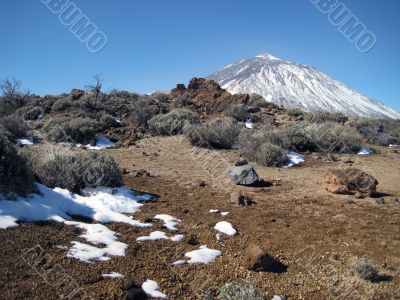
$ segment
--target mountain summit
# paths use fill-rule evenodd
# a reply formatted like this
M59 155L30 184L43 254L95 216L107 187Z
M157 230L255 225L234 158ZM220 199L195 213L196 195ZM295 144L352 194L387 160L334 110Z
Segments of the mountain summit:
M333 112L341 112L350 116L355 116L375 118L385 118L400 119L400 113L386 105L362 95L317 69L310 66L289 62L276 57L268 53L264 52L252 58L245 59L227 66L221 70L211 74L208 78L217 82L225 89L234 94L247 93L255 93L261 95L267 100L275 103L286 108L298 108L308 112L322 110Z

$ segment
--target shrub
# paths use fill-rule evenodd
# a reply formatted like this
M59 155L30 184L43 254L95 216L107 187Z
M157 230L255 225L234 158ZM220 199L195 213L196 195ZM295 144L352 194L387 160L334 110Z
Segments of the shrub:
M348 126L340 125L336 123L324 123L322 124L314 124L310 125L306 128L308 135L312 141L316 149L322 152L345 153L355 153L361 148L362 138L357 131L352 128Z
M52 106L52 110L56 112L64 111L66 109L72 106L72 101L66 98L61 98L54 102L54 104Z
M108 114L103 114L100 118L99 122L99 126L100 126L102 130L106 130L112 128L118 127L119 125L119 124L116 120L116 118Z
M56 117L58 118L53 118L47 121L41 122L40 126L44 127L43 128L43 130L46 134L46 137L48 141L53 142L66 142L67 140L67 135L65 129L66 123L70 122L72 118L66 117Z
M77 119L73 119L66 124L65 131L68 136L75 142L79 143L83 143L88 142L94 139L96 133L99 129L99 123L93 119L87 118L79 118Z
M41 181L46 185L52 187L60 187L78 193L82 189L88 187L98 187L100 186L115 187L122 185L122 174L117 164L112 157L106 154L98 152L87 152L89 153L65 154L57 155L53 158L45 162L43 166L43 170L40 175Z
M25 121L25 120L18 116L14 114L13 115L7 116L0 119L0 126L2 127L12 134L14 137L18 138L22 138L26 137L28 132L30 129L28 125Z
M155 115L155 110L150 101L145 99L141 99L136 102L135 103L134 108L131 113L130 116L130 120L137 126L147 126L147 122Z
M250 95L250 98L248 103L250 106L259 107L267 107L268 104L265 99L261 96L253 93L253 94Z
M149 129L155 133L161 135L174 135L182 133L185 125L190 124L194 124L199 123L198 118L190 111L183 109L175 109L170 112L166 114L162 115L157 115L150 119L148 122Z
M395 143L398 141L393 136L386 132L385 133L385 128L383 123L379 120L363 118L358 118L360 119L353 120L349 122L349 125L355 128L367 141L369 143L382 146L387 146Z
M364 256L353 263L351 267L351 271L352 275L356 275L365 280L373 281L377 279L379 271L377 267L369 262L369 258L366 256Z
M219 294L221 299L224 300L262 300L266 299L259 291L252 286L250 285L240 286L233 283L226 283L221 289L220 287Z
M287 115L292 117L296 117L303 116L304 112L302 110L298 109L287 109L286 112Z
M305 151L310 150L310 151L314 149L314 145L307 133L304 129L305 125L302 123L298 123L294 124L288 124L279 129L277 134L275 135L274 140L271 140L272 143L277 144L284 147L284 148L288 148L295 151ZM281 142L276 142L279 138Z
M269 167L279 167L283 165L287 162L288 162L288 158L284 149L279 146L273 144L268 142L264 142L257 151L256 154L256 161L261 164L265 165Z
M208 147L220 149L231 149L235 144L237 140L241 130L234 120L230 119L225 119L224 121L207 126L201 125L189 125L185 126L184 131L185 134L193 145L201 147Z
M19 116L26 120L36 120L42 114L42 110L40 107L36 106L32 107L33 106L27 106L19 109L16 112Z
M240 122L244 122L249 116L250 115L246 107L247 106L241 105L237 106L234 106L227 115L233 118Z
M11 132L6 129L2 127L0 127L0 135L1 135L5 137L13 144L15 144L16 140L16 138Z
M344 124L348 119L348 117L341 113L337 112L338 113L333 113L325 111L319 111L315 112L309 113L305 115L305 120L311 123L324 123L329 122L340 123Z
M20 156L18 154L15 148L11 142L4 136L0 134L0 193L4 193L7 198L12 198L15 196L12 194L17 194L21 196L26 196L28 193L36 191L36 187L34 181L33 175L27 165L26 161Z

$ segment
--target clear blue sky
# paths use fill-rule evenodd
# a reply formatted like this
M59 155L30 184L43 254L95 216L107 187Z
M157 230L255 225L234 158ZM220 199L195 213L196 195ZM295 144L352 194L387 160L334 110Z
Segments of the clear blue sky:
M170 89L177 83L187 83L190 78L205 76L232 62L266 51L281 58L314 66L362 93L400 110L400 5L399 0L342 0L352 11L377 37L377 44L369 53L361 53L307 0L204 0L200 1L180 0L124 0L73 1L108 37L108 42L104 49L94 54L88 51L76 38L40 0L0 0L0 77L16 77L34 92L39 94L69 92L73 87L82 87L91 82L94 74L103 73L105 89L117 88L144 93L159 89Z

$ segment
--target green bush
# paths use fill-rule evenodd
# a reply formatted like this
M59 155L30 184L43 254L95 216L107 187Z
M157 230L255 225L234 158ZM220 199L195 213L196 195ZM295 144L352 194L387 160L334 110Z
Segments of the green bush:
M305 124L301 123L294 123L292 124L288 124L279 129L275 135L274 139L271 139L270 142L277 144L285 148L295 151L305 151L309 150L312 151L315 147L312 141L309 136L305 130ZM275 141L280 140L280 143Z
M362 138L358 132L352 128L348 126L327 122L329 123L315 124L309 125L306 129L308 135L312 141L316 150L323 152L332 153L356 153L361 147L362 142Z
M233 283L227 283L221 288L219 290L220 299L225 300L262 300L266 299L259 291L252 286L250 285L240 286Z
M81 189L88 187L97 187L101 186L112 187L117 187L122 185L122 174L117 164L112 157L106 154L98 152L89 152L87 153L64 154L58 155L44 163L42 171L39 176L40 180L47 186L54 187L59 187L70 190L70 191L79 193Z
M147 122L154 116L155 116L155 110L150 100L145 99L141 99L135 102L134 108L130 114L130 121L137 126L147 126Z
M63 111L68 108L72 106L72 101L69 99L65 98L61 98L54 102L54 104L52 106L52 111L59 112Z
M99 126L100 126L102 130L107 130L107 129L119 127L119 123L116 120L116 118L108 114L103 114L100 118L99 122Z
M268 142L264 142L257 151L256 154L256 161L259 163L269 167L279 167L283 165L288 162L288 158L285 150L279 146L273 144Z
M58 118L53 118L49 120L44 121L40 124L43 128L43 130L46 134L46 139L51 142L68 142L67 138L67 134L65 130L66 124L72 120L71 118L67 117L56 117Z
M363 118L359 118L349 122L349 125L355 128L367 141L369 143L382 146L387 146L396 143L397 139L387 132L386 131L383 122L379 120Z
M42 114L42 110L40 107L36 106L32 107L33 106L27 106L19 109L16 112L19 116L26 120L36 120Z
M341 113L337 112L338 113L333 113L325 111L319 111L315 112L309 113L305 115L305 119L307 122L314 123L324 123L329 122L340 123L344 124L348 119L348 117Z
M250 99L249 100L248 105L256 107L267 107L268 105L268 104L265 99L261 96L253 93L253 94L250 95Z
M99 123L95 120L88 118L78 118L72 120L66 124L65 131L72 141L79 143L84 143L92 141L94 139L95 135L100 129Z
M242 105L237 105L239 106L235 106L229 111L228 116L229 116L235 119L240 122L244 122L245 120L249 118L250 115L248 111L246 106Z
M356 275L365 280L373 281L377 279L378 277L379 270L378 269L375 265L371 264L368 257L364 256L353 263L351 267L351 271L352 275Z
M8 138L0 134L0 193L4 194L6 198L14 198L15 194L22 196L25 196L29 193L36 191L36 187L34 182L34 178L26 162L17 152L13 144L8 139Z
M23 138L27 137L28 132L30 129L28 125L25 121L25 120L15 114L1 118L0 121L0 126L9 132L16 138Z
M231 149L236 143L241 130L234 120L230 119L226 119L221 122L215 123L208 126L200 125L189 125L185 126L184 131L185 134L193 145L201 147L223 149Z
M0 127L0 135L1 135L5 137L13 144L15 144L16 140L16 138L11 132L6 129L2 127Z
M170 112L166 114L162 115L157 115L150 119L148 122L149 129L153 132L159 135L172 135L181 134L185 125L190 124L195 124L199 123L198 118L190 111L183 109L175 109Z

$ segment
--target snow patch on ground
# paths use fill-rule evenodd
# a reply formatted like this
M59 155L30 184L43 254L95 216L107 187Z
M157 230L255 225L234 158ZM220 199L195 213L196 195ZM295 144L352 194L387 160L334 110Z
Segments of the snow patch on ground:
M112 272L108 274L102 274L102 277L107 278L113 278L111 279L118 278L123 278L125 277L121 274L117 272Z
M164 227L165 227L171 231L175 231L179 230L175 227L182 221L174 217L167 214L159 214L154 217L154 218L160 220L162 220L164 223Z
M231 223L225 221L221 221L216 224L214 228L215 229L220 232L230 236L232 236L236 235L237 231L234 228Z
M107 137L105 137L99 136L101 137L96 137L96 144L97 145L93 146L90 144L86 145L86 148L90 150L99 150L111 148L115 146L115 143L111 142Z
M155 241L163 239L168 240L170 240L176 242L180 242L184 237L184 235L178 234L180 235L175 235L171 237L168 237L165 232L161 231L153 231L155 232L151 232L149 236L144 236L137 238L137 241Z
M400 147L400 144L390 144L389 147Z
M179 260L174 262L173 265L179 265L187 263L190 264L208 264L214 262L218 256L222 255L221 251L213 249L209 249L206 245L203 245L197 250L192 251L185 253L185 257L189 258L189 260Z
M210 209L209 213L215 214L219 213L223 216L225 216L229 214L229 212L220 212L220 210L218 209Z
M305 159L304 155L297 153L293 151L288 151L287 156L289 159L289 160L288 164L283 167L287 168L291 167L296 166L305 161Z
M101 224L89 224L78 222L65 221L66 225L74 226L85 231L80 237L95 245L104 244L105 248L100 248L83 243L75 241L72 242L73 245L67 253L67 257L78 259L83 262L100 261L106 261L112 258L109 256L124 256L128 245L117 240L117 233L108 229L108 228Z
M247 119L245 122L245 127L249 129L253 129L254 128L254 124L251 119Z
M226 216L230 213L228 212L221 212L221 213L222 216Z
M31 137L27 137L29 138L17 139L16 141L16 145L33 145L34 143L33 138Z
M210 211L208 212L213 213L218 213L221 211L218 209L210 209Z
M152 280L147 279L142 285L142 288L148 296L156 298L159 298L166 299L167 297L168 296L160 291L159 292L159 287L158 283Z
M376 152L372 149L367 147L361 147L360 151L356 154L361 155L369 155L374 153Z
M47 221L51 220L80 228L85 232L80 236L93 245L106 245L102 248L75 241L72 242L73 245L68 252L67 256L78 259L85 262L110 260L110 256L124 256L128 246L118 241L116 232L110 230L102 224L88 224L80 222L71 222L71 216L83 216L102 223L108 223L112 222L125 223L133 226L144 227L153 226L149 224L142 223L123 214L124 213L135 213L143 205L136 202L146 196L138 197L133 191L126 187L118 188L107 188L87 189L83 191L83 195L73 194L67 190L59 188L52 189L40 184L36 184L41 194L32 194L28 197L24 198L20 197L14 201L10 201L0 198L0 228L6 229L10 227L18 226L17 220L30 222ZM177 240L180 238L175 236L173 239Z

